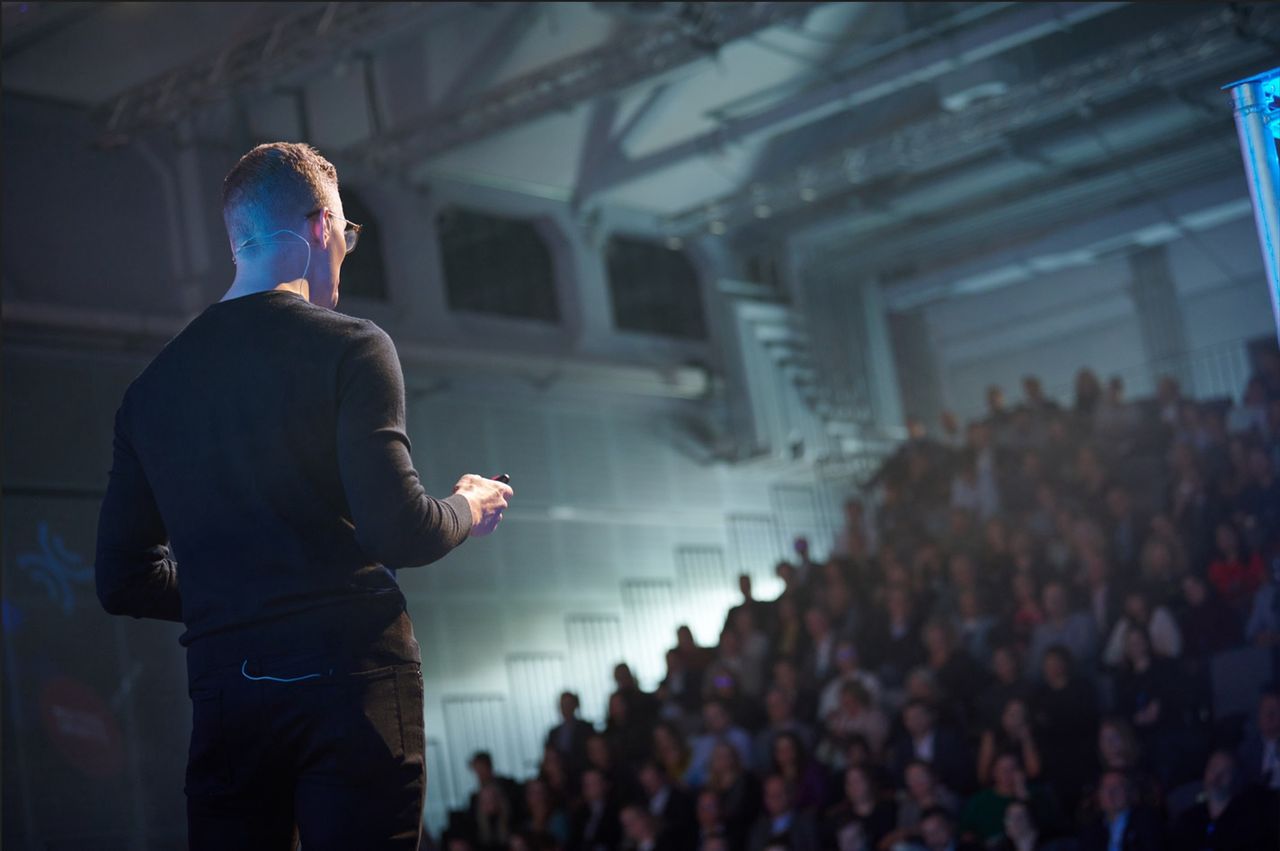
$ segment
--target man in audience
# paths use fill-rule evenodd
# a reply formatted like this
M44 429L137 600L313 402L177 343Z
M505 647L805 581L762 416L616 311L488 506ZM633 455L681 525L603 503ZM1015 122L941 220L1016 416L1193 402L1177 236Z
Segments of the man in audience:
M1275 848L1280 841L1278 811L1275 793L1269 790L1242 787L1235 756L1226 750L1217 750L1210 755L1204 770L1202 800L1179 816L1172 832L1173 848L1188 851L1207 849L1215 851L1256 851Z
M644 792L647 811L655 820L655 829L662 842L662 847L679 851L693 848L697 834L696 805L692 795L672 782L655 760L649 759L640 764L639 783Z
M794 734L801 742L807 752L812 752L815 742L814 732L811 726L798 720L794 713L794 703L792 698L785 690L776 687L770 689L765 696L765 704L768 721L767 726L755 735L753 743L753 757L751 763L752 770L761 775L769 771L772 761L773 741L781 734L786 733Z
M793 851L818 851L819 845L817 825L812 814L795 810L792 794L783 778L778 775L770 775L764 782L764 811L754 825L748 839L748 851L764 851L780 846Z
M906 765L913 760L919 760L929 765L942 783L949 788L965 795L971 790L974 768L974 756L961 737L951 730L938 725L936 709L925 702L914 699L902 709L902 733L890 748L890 765L898 782L901 782Z
M1091 667L1096 657L1097 638L1094 623L1088 613L1071 609L1067 587L1061 581L1051 581L1042 588L1042 602L1046 619L1033 632L1026 663L1028 673L1033 676L1039 674L1045 652L1052 646L1059 645L1068 649L1076 660Z
M595 768L589 768L582 775L582 799L573 819L571 847L574 851L615 851L621 839L621 827L618 807L614 799L605 773Z
M524 800L523 790L515 780L509 777L497 775L494 770L491 754L485 751L478 751L472 757L469 766L476 778L477 788L470 798L469 809L474 821L480 812L482 800L481 793L492 786L500 794L513 824L518 820Z
M1139 803L1132 779L1120 770L1109 770L1101 776L1096 794L1097 816L1083 827L1080 833L1080 851L1160 851L1165 847L1162 825L1157 815Z
M1248 731L1238 750L1238 761L1243 779L1249 783L1260 785L1275 792L1280 790L1280 689L1272 687L1262 693L1259 699L1255 723Z
M564 757L566 767L572 776L577 777L586 766L586 740L596 731L591 724L577 717L580 704L576 694L566 690L559 697L559 709L562 721L548 732L545 745L553 748Z
M734 724L729 708L722 700L713 699L706 702L703 707L703 717L705 732L694 740L690 766L685 780L691 787L698 788L705 784L713 750L721 741L734 747L743 766L751 764L751 741L747 732Z
M971 842L957 840L955 819L949 811L941 807L935 807L925 812L920 823L920 837L926 851L980 851L981 846Z

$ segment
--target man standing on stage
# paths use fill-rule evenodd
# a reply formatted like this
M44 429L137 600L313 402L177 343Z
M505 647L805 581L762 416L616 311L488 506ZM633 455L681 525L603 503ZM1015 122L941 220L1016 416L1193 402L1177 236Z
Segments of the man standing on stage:
M337 313L340 265L355 245L361 227L344 219L335 167L308 145L277 143L255 147L226 175L222 209L237 270L231 289L173 338L128 389L116 416L113 465L100 516L96 567L98 596L108 613L183 621L194 722L186 781L191 849L287 849L298 833L306 850L416 848L425 786L421 656L393 569L435 562L466 539L493 531L513 493L505 483L465 474L443 501L426 495L410 458L402 374L392 340L372 322Z

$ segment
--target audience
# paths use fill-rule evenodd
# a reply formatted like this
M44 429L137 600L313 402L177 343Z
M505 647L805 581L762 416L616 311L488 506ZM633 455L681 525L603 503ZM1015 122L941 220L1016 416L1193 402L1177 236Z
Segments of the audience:
M1121 382L1080 370L1072 404L1059 407L1029 375L1017 403L990 387L985 418L965 425L948 413L937 441L913 418L908 438L843 510L843 522L826 557L797 538L793 558L773 565L784 591L772 600L757 599L747 571L738 578L741 600L728 611L716 646L700 647L688 626L680 626L655 693L646 692L624 661L614 667L615 692L584 721L572 691L559 696L560 723L548 731L536 776L521 784L497 774L486 752L471 760L477 783L466 810L451 815L442 848L554 851L808 851L966 851L970 849L1255 849L1280 847L1280 691L1269 685L1247 717L1214 705L1216 659L1245 647L1273 667L1280 661L1280 357L1268 353L1237 406L1195 401L1166 377L1151 400L1127 400Z

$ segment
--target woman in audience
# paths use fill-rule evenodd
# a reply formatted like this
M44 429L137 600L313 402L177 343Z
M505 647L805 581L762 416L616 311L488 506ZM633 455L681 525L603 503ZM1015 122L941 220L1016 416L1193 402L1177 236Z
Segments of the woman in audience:
M853 736L865 738L874 754L881 754L889 732L889 722L887 717L873 702L869 691L859 681L847 681L840 688L840 703L827 717L824 727L825 735L819 749L819 759L828 764L837 764L832 755L844 752Z
M1145 753L1150 754L1153 770L1160 781L1168 786L1184 743L1182 739L1187 733L1182 716L1181 688L1176 667L1172 662L1155 655L1146 631L1139 629L1128 629L1124 635L1125 663L1117 677L1115 685L1115 711L1132 723Z
M1209 567L1208 578L1223 599L1236 610L1245 611L1252 599L1253 594L1266 578L1260 553L1244 553L1239 535L1233 524L1222 520L1215 528L1216 553Z
M788 731L774 737L772 749L772 773L783 778L792 802L797 810L811 811L823 807L827 801L827 786L825 772L819 763L809 757L799 737Z
M956 794L941 784L928 764L920 760L913 760L907 764L904 770L903 785L896 794L897 814L896 829L885 836L880 843L880 851L887 851L896 844L906 840L917 832L924 814L935 809L943 809L958 816L960 802Z
M1009 803L1005 810L1003 821L1004 834L992 848L996 851L1036 851L1048 847L1042 843L1042 838L1029 805L1022 801L1016 800Z
M717 793L719 808L730 847L741 848L760 809L761 797L761 786L759 781L744 769L736 749L725 741L716 745L712 752L706 789Z
M825 812L822 822L822 847L842 849L849 846L842 840L855 825L867 849L873 849L895 828L897 819L896 805L892 799L881 797L876 778L865 766L852 766L844 771L843 798Z
M657 723L652 734L652 749L653 757L663 769L669 781L673 783L680 783L688 771L692 759L691 751L683 734L674 724L666 721Z
M1098 720L1098 701L1093 685L1073 671L1074 661L1069 651L1060 646L1053 646L1045 653L1042 664L1043 682L1034 688L1031 703L1033 720L1041 747L1043 777L1052 787L1065 811L1072 812L1078 801L1083 785L1089 780L1091 772L1090 760L1080 757L1091 753L1094 746Z
M548 784L539 778L533 778L525 783L525 809L527 816L522 827L522 833L551 840L555 846L565 846L570 840L570 826L567 812L555 799Z
M1119 667L1125 659L1125 637L1130 630L1139 630L1145 633L1154 654L1165 659L1178 659L1182 650L1182 637L1176 621L1168 609L1162 605L1153 605L1148 593L1140 589L1132 589L1125 594L1122 615L1115 624L1103 653L1103 663L1110 667Z
M992 768L998 754L1008 752L1019 753L1026 777L1031 780L1038 779L1042 772L1040 750L1035 740L1029 712L1025 701L1016 697L1009 700L1003 709L999 724L985 729L981 735L977 768L978 784L985 785L991 781Z

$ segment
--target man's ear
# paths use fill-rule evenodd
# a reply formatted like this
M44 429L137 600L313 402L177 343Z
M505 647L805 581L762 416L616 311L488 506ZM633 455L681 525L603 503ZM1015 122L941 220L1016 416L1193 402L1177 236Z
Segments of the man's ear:
M327 223L328 219L323 207L320 213L313 216L310 222L311 235L322 247L327 249L330 236Z

